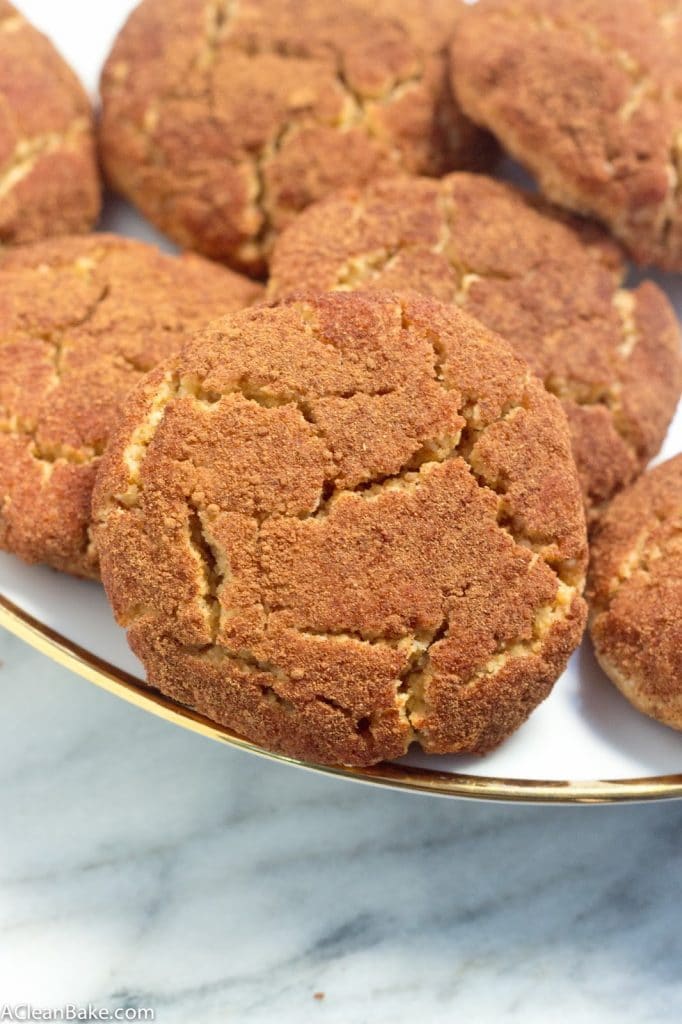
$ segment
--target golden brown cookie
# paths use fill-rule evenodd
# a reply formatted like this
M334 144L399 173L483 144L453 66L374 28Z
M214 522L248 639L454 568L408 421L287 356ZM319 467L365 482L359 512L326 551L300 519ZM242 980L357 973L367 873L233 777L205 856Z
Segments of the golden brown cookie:
M464 313L429 299L357 294L327 294L236 314L199 331L171 364L156 369L131 395L117 432L101 464L93 506L103 579L116 614L154 687L267 748L314 761L365 764L400 756L415 739L429 752L486 751L511 734L548 693L583 632L586 537L579 488L562 408L504 342Z
M260 297L260 286L196 256L170 257L143 243L99 234L60 239L7 250L0 257L0 546L30 562L44 562L65 571L88 576L97 575L97 556L90 539L90 500L96 469L124 397L141 376L177 350L186 332L224 312L238 309Z
M460 0L244 0L143 0L120 33L102 76L101 152L111 183L135 203L158 226L183 245L258 275L264 271L274 235L302 208L340 186L399 171L437 175L458 166L477 166L489 158L492 142L463 118L453 102L445 52L461 7Z
M603 518L592 549L590 576L591 632L597 657L605 672L633 705L641 711L676 729L682 729L682 454L650 471L614 501Z
M532 171L547 197L572 210L598 217L626 246L637 261L682 270L682 0L480 0L460 21L452 47L452 78L461 107L473 120L491 130L511 154Z
M46 237L90 230L99 214L100 194L90 103L80 83L49 40L24 19L14 6L5 0L0 0L0 243L8 244L30 242Z
M564 405L571 427L574 450L590 519L604 502L641 472L661 445L682 390L682 356L678 323L665 295L649 281L632 290L621 287L625 269L621 252L597 227L562 214L513 187L485 177L459 173L436 182L425 179L396 179L377 182L361 190L348 190L308 208L283 234L274 248L269 292L271 299L297 290L412 289L460 306L507 339Z

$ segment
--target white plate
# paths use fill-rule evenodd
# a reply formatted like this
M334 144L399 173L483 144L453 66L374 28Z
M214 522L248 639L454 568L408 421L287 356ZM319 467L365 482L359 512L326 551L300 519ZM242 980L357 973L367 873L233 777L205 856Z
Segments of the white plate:
M590 800L682 796L682 735L645 718L633 710L598 669L589 644L585 641L548 699L514 737L484 759L414 756L405 757L396 768L350 773L372 781L449 793L512 799ZM234 739L183 711L131 684L131 678L142 680L141 666L128 649L123 631L114 624L101 586L76 580L42 567L27 567L12 557L0 554L0 595L5 599L0 621L89 678L149 709L218 738ZM128 0L112 0L104 5L78 0L54 4L49 0L23 0L22 11L54 39L93 92L96 86L98 69L107 52L115 30L134 4ZM127 205L114 199L107 204L101 227L171 247ZM682 316L682 275L652 275L660 282ZM678 413L660 457L668 457L682 450L682 409ZM19 616L7 607L7 601L17 608ZM92 656L107 664L93 665ZM75 643L83 653L69 650ZM26 615L35 621L27 626Z

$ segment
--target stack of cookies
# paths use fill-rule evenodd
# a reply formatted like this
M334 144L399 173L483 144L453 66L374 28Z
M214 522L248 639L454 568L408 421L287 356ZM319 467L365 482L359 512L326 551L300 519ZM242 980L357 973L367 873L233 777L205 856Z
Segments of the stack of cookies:
M142 0L120 32L102 74L99 125L79 84L53 48L6 0L0 4L0 546L25 560L101 581L153 688L265 748L319 763L365 765L402 756L413 742L432 753L486 753L515 731L551 690L590 622L596 653L606 673L636 708L682 730L682 456L647 471L663 443L682 391L681 331L665 293L648 278L629 284L627 258L678 272L682 263L682 0L481 0L474 7L438 0ZM99 211L98 152L108 182L187 253L170 257L143 243L92 231ZM491 176L504 149L534 174L541 193L532 195Z

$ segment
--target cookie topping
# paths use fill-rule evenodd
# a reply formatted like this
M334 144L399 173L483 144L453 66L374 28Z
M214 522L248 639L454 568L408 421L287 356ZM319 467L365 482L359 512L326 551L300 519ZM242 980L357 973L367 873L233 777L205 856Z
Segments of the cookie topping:
M155 686L261 743L311 759L360 763L398 756L415 737L429 750L486 750L514 730L548 691L581 633L583 608L580 591L585 562L584 524L566 430L559 407L500 340L457 311L423 299L401 300L385 296L329 295L236 315L199 334L169 367L157 370L129 401L121 428L102 465L95 501L104 579L115 609Z

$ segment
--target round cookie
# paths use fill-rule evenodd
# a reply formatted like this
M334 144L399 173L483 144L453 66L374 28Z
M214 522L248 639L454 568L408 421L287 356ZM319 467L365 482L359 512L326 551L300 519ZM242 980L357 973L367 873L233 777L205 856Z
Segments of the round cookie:
M330 197L306 210L278 240L273 255L269 294L272 299L298 290L411 289L457 304L507 339L563 404L569 421L589 519L595 517L602 504L643 470L663 441L682 389L682 353L677 319L663 292L648 281L631 290L621 286L626 269L620 251L597 227L562 214L513 187L485 177L459 173L436 182L425 179L392 179Z
M104 69L102 83L101 153L110 182L170 236L183 245L257 275L265 270L273 238L298 211L339 186L361 183L378 174L405 172L438 175L459 166L477 166L489 159L492 141L464 119L453 102L445 53L461 8L460 0L244 0L143 0L122 30Z
M171 363L154 371L133 393L99 472L92 508L104 582L116 613L155 688L269 749L316 762L366 764L401 755L415 739L428 751L485 752L511 734L548 693L583 632L586 540L580 493L562 409L503 341L458 310L424 298L332 293L235 314L200 330Z
M141 376L176 351L186 332L216 316L241 307L261 297L258 284L194 256L170 257L143 243L99 234L59 239L7 250L0 255L0 430L0 547L30 562L45 562L56 568L83 576L97 576L97 557L90 538L90 500L96 469L124 397Z
M590 587L591 633L597 658L605 672L631 703L641 711L676 729L682 729L682 458L681 454L648 472L615 500L603 518L591 551Z
M0 0L0 244L27 243L46 237L90 230L97 218L100 204L100 192L90 103L77 78L47 38L39 32L6 0Z
M461 19L452 46L452 79L461 107L475 122L491 130L508 151L534 173L544 194L573 211L596 216L626 245L635 260L675 270L682 269L682 4L679 0L507 0L482 0Z

